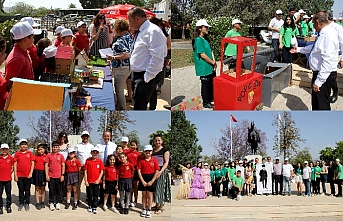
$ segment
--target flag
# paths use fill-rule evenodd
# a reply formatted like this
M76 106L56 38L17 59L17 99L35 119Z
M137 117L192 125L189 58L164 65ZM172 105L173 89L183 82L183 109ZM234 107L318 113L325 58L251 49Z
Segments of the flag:
M230 115L230 120L233 122L237 122L237 120L231 113Z
M282 120L282 119L280 114L278 114L278 119L281 124Z

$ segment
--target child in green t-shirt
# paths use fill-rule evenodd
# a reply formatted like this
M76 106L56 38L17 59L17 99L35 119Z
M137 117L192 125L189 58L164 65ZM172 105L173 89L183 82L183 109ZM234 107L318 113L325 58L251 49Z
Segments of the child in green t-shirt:
M232 185L233 183L232 199L236 199L237 201L237 195L241 195L241 194L243 187L244 183L244 179L245 178L241 177L241 172L239 169L236 173L236 177L234 177L233 181Z

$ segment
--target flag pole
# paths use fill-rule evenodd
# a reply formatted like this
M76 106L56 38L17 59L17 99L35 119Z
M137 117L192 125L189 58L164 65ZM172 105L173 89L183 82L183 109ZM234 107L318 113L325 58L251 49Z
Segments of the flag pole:
M49 118L50 121L49 132L49 138L50 148L52 144L52 121L51 110L49 112L50 116L50 120Z
M231 123L232 120L231 116L231 112L230 115L230 158L232 163L232 130Z
M278 158L280 155L280 124L281 118L280 113L278 113Z

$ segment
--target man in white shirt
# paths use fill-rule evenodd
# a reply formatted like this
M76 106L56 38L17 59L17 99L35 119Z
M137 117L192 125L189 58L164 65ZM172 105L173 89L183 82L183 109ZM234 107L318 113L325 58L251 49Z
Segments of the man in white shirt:
M270 21L268 28L268 30L272 31L272 47L274 50L271 55L270 61L273 62L276 58L280 63L281 59L281 56L278 50L279 46L279 35L280 29L282 26L284 22L282 18L282 12L281 10L277 10L276 12L276 16Z
M90 157L91 157L91 150L94 146L93 145L89 143L89 132L87 131L83 131L81 135L82 142L76 145L75 148L76 152L76 156L80 162L82 167L81 168L80 176L79 176L78 195L80 196L81 191L80 190L84 176L84 171L83 167L85 164L86 160Z
M338 53L339 49L339 42L336 31L331 27L329 25L327 14L324 12L320 12L315 14L313 18L314 27L319 34L315 43L311 45L304 47L295 48L291 49L291 53L299 52L305 54L310 53L309 60L309 66L313 72L312 81L312 110L331 110L330 103L330 98L332 82L332 78L335 78L337 75Z
M304 164L303 170L303 174L302 176L305 187L305 192L304 196L306 197L310 197L311 195L310 187L311 175L311 169L308 165L308 161L305 161Z
M130 26L137 31L133 41L131 57L130 58L130 67L132 71L132 77L134 97L134 110L146 110L152 94L155 90L160 79L156 77L158 73L162 71L165 55L166 57L167 51L166 38L160 28L147 20L144 10L138 7L134 7L128 11L128 18Z
M283 173L283 195L286 195L286 184L288 187L288 196L291 196L291 178L293 174L293 166L290 164L288 164L288 158L285 158L282 171Z

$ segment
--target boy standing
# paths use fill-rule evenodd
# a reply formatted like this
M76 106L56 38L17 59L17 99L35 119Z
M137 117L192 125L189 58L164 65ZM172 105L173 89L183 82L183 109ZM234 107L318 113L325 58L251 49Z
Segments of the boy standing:
M45 167L46 179L48 183L49 191L49 199L50 209L51 211L55 210L54 202L55 204L56 202L56 209L60 211L61 193L61 184L64 180L65 168L65 160L63 156L59 151L59 143L54 141L52 144L52 152L46 155Z
M19 191L19 204L18 211L21 211L25 203L25 210L29 212L30 196L30 192L32 180L32 176L34 167L34 156L31 151L28 150L28 143L26 139L21 139L19 142L20 150L15 153L14 158L14 179L17 183Z
M71 29L66 29L62 30L61 34L62 38L62 42L61 42L60 46L70 46L70 44L72 40L72 38L75 38L75 34L74 36L73 33Z
M75 54L75 58L84 48L86 53L88 53L89 49L89 39L87 34L86 33L86 23L82 21L80 21L77 25L78 31L75 35L75 38L72 39L72 45L74 46Z
M233 184L232 199L236 199L237 201L237 195L241 195L242 190L244 183L244 179L245 178L241 177L241 172L239 169L236 174L236 177L234 177L233 182Z
M64 27L62 26L58 26L55 30L55 35L57 35L57 37L55 41L54 46L56 47L60 46L60 45L62 42L62 37L61 33L63 29L64 31Z
M11 196L11 184L13 168L13 158L8 154L9 150L9 148L8 144L2 144L1 146L0 167L0 172L1 170L0 177L0 196L2 196L3 192L4 188L5 189L6 195L6 209L7 213L11 213L11 205L12 201ZM0 214L3 214L3 199L1 199L0 202Z

